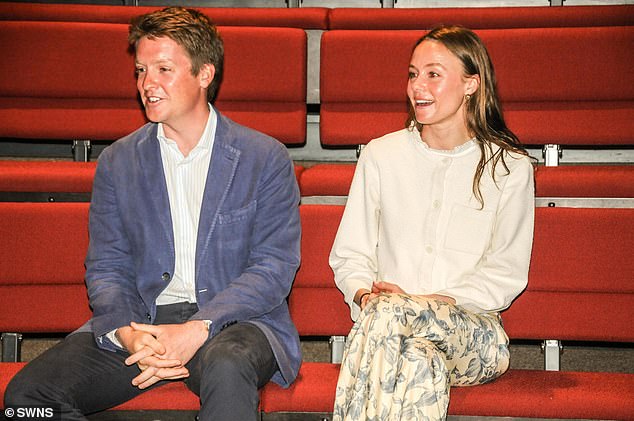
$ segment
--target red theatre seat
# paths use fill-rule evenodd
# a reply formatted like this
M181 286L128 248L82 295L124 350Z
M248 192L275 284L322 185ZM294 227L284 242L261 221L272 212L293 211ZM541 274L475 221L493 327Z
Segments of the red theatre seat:
M634 26L612 26L605 27L502 29L486 29L477 31L487 46L495 66L499 89L507 123L525 145L556 144L594 146L634 145L634 84L629 83L630 65L634 60ZM323 34L321 50L321 106L320 133L322 143L327 146L357 146L389 132L403 128L407 115L406 74L412 47L424 31L395 30L332 30ZM596 72L581 70L595 68L597 57L601 58L602 76L596 77Z
M74 4L55 4L8 2L2 2L0 6L0 20L18 20L73 22L113 23L128 24L131 18L163 8L154 6L133 6ZM238 7L196 7L196 9L209 16L216 25L225 26L288 27L306 29L327 29L328 15L329 9L317 7L295 8L260 8Z
M336 8L330 9L329 18L330 29L377 30L415 30L428 29L441 23L462 25L472 29L550 28L561 27L626 26L634 25L634 5L576 6L567 5L566 7L535 6L523 7L478 7L444 8Z
M0 83L0 137L26 139L115 140L135 130L147 121L137 97L133 57L127 50L127 24L25 21L0 21L0 54L5 58L0 65L0 73L4 75ZM225 43L225 74L216 103L219 109L238 122L268 134L287 144L303 144L306 137L306 32L300 28L221 27L220 31Z

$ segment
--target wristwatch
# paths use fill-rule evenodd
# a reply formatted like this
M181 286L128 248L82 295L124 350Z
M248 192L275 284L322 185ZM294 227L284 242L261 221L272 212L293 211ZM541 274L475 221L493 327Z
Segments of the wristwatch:
M211 328L212 322L211 320L201 320L203 321L208 332L210 332Z

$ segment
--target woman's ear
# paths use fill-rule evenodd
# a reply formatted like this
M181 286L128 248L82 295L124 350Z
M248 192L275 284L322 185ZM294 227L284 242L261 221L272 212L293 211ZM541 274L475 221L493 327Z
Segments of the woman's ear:
M478 90L480 83L480 75L476 74L477 75L469 76L467 79L467 83L466 88L465 95L472 95Z
M215 66L209 63L205 63L201 68L198 75L201 87L205 89L209 87L215 76Z

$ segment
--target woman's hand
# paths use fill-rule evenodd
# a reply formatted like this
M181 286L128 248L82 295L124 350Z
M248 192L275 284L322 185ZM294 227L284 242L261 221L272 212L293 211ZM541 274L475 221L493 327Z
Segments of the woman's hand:
M405 293L398 285L391 283L383 281L377 281L379 282L374 282L370 290L362 288L357 291L354 298L355 303L363 310L369 301L376 297L382 293Z
M370 297L372 294L370 290L363 288L357 291L354 298L354 302L363 310Z
M426 294L424 295L420 295L421 297L425 297L436 300L441 301L443 301L452 304L456 304L456 300L453 298L448 296L436 294Z
M373 283L371 290L363 289L359 289L355 295L354 301L356 302L363 311L368 302L382 293L390 293L407 294L401 287L396 284L384 281L378 281ZM418 296L441 301L446 302L454 305L456 302L454 298L448 296L437 294L422 294Z
M383 281L378 281L373 283L372 288L372 293L376 294L385 293L394 293L407 294L404 290L397 285L389 282Z

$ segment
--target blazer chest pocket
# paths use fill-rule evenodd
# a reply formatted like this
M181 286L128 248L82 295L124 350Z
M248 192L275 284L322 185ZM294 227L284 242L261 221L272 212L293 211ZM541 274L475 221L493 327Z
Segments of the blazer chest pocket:
M256 211L256 201L252 201L246 206L241 208L220 213L218 217L217 225L215 231L222 244L222 247L226 249L239 249L244 247L248 240L248 236L250 236L255 219Z
M252 219L255 214L256 208L256 201L254 200L247 205L241 208L235 210L231 210L224 212L219 213L218 218L218 225L230 225L234 224L243 223Z

